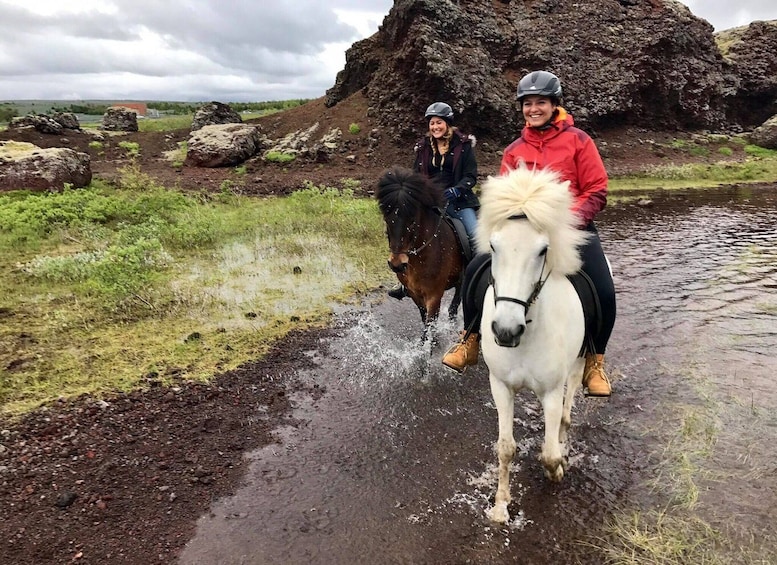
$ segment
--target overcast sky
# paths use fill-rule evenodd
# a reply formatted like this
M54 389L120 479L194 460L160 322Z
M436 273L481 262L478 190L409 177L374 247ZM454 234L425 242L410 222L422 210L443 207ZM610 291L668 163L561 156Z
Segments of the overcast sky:
M0 0L0 100L37 99L77 100L100 99L199 101L261 101L320 97L334 84L336 75L345 65L345 51L352 43L375 32L394 2L389 0ZM684 2L696 16L707 19L717 31L759 20L777 19L777 0L738 0L732 9L730 0L689 0Z

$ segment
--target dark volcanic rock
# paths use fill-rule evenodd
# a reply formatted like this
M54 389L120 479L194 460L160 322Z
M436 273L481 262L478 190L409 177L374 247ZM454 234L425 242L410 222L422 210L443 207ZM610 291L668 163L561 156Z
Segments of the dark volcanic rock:
M749 138L751 142L762 147L770 149L777 150L777 115L776 115L765 121L762 125L758 127L750 134Z
M103 114L101 129L107 131L134 132L138 132L137 114L135 111L124 107L117 106L108 108L104 115Z
M65 184L78 188L88 186L92 179L91 162L89 154L66 148L40 148L29 143L9 142L0 142L0 192L11 190L26 189L36 191L61 190Z
M729 68L727 113L729 121L746 126L759 125L777 113L777 21L754 21L750 25L720 32L715 37Z
M361 89L380 112L381 125L400 139L409 138L418 128L423 109L435 99L450 102L457 114L457 123L467 130L506 143L522 125L515 107L515 87L520 77L529 70L546 69L559 75L564 86L565 104L580 125L592 131L630 124L650 129L725 129L728 103L738 94L737 66L724 61L709 23L693 15L686 6L673 0L599 0L585 3L569 0L492 1L488 0L397 0L377 34L353 45L346 54L346 65L327 94L326 103L330 108ZM760 92L769 90L766 77L774 61L773 54L757 73ZM746 126L759 125L770 113L761 118L741 112L737 117ZM765 41L762 56L771 47Z
M198 130L207 125L242 123L242 117L227 104L215 101L204 105L198 109L194 116L191 127L191 131Z
M34 114L30 114L22 117L14 117L8 125L9 129L15 129L32 128L41 133L57 135L62 133L63 129L63 125L50 116Z

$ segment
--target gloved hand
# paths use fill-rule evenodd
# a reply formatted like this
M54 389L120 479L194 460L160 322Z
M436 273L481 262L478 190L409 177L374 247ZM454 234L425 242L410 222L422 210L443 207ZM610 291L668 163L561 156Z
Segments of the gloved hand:
M444 195L447 200L449 201L453 200L461 195L460 190L455 187L449 187L444 191Z

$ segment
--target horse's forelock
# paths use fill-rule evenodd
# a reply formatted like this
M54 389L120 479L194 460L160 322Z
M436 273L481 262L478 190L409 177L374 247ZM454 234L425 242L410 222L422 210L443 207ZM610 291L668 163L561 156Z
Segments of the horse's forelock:
M524 214L535 229L548 233L551 241L548 261L556 263L555 269L565 272L575 272L579 267L578 248L586 238L585 233L577 229L578 218L572 209L573 198L568 188L569 182L562 182L557 174L548 170L530 170L524 165L504 175L490 178L484 183L481 199L477 236L478 252L489 252L491 234L502 226L512 216Z
M398 167L393 167L385 172L378 181L378 189L375 195L384 214L395 211L408 215L415 215L420 208L424 207L429 208L441 205L441 190L422 175L409 169Z

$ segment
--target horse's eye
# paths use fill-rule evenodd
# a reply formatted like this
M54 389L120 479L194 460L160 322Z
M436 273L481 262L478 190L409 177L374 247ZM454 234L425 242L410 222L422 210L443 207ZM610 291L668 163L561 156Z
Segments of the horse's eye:
M546 246L540 251L539 256L540 257L545 257L548 251L548 247Z

